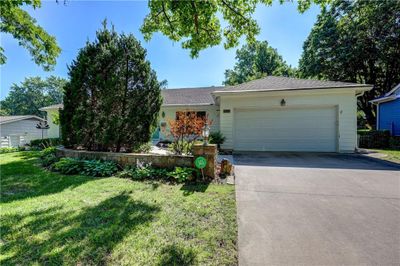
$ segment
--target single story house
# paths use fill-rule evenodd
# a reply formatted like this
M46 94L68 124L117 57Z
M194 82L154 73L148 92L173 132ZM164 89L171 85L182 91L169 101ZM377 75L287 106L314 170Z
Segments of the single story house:
M400 83L382 97L369 101L377 106L377 121L376 126L378 130L389 130L393 136L400 136Z
M175 119L177 112L187 110L195 111L202 115L207 114L212 121L211 131L221 131L226 138L225 142L221 147L226 150L241 151L298 151L321 152L352 152L356 149L357 137L356 131L357 127L356 115L357 107L357 97L362 95L366 91L373 89L371 85L342 82L299 79L269 76L264 78L234 86L197 88L167 89L162 91L163 103L160 113L159 125L160 131L156 136L161 139L168 138L168 120ZM41 110L59 110L46 107Z
M39 117L32 115L17 115L15 116L0 116L0 125L1 143L1 147L15 147L22 146L26 144L29 144L31 140L38 139L42 139L42 134L45 139L47 136L47 130L37 129L36 126L39 122L46 121Z

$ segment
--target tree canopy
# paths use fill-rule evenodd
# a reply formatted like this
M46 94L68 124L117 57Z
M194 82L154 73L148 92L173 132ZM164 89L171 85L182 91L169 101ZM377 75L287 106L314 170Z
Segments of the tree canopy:
M336 0L327 8L323 8L310 34L304 44L302 57L300 61L299 68L302 77L335 80L371 84L375 87L358 99L358 108L363 111L369 124L373 125L375 121L375 114L369 101L387 92L400 82L400 1L385 0L377 1L366 1Z
M55 104L62 103L63 89L67 81L65 79L54 76L50 76L49 78L43 79L39 77L32 77L26 78L20 85L14 84L11 86L9 94L5 99L0 102L3 115L32 115L43 116L44 112L40 111L39 108Z
M267 41L257 41L254 43L245 45L236 51L236 57L237 61L233 69L229 69L225 71L225 78L224 85L233 85L238 84L270 75L281 76L295 76L296 71L287 64L278 53L277 50L269 46Z
M213 0L205 1L189 0L185 1L167 0L148 0L149 13L144 20L141 30L146 40L150 40L154 32L160 32L172 40L182 43L182 48L189 49L192 57L197 57L201 50L220 44L224 40L225 49L237 46L240 38L244 35L249 44L253 42L260 30L256 20L251 17L259 4L271 5L274 0ZM36 64L41 66L46 70L51 70L56 63L56 59L61 51L54 37L47 33L28 12L22 9L29 6L35 9L41 7L41 0L0 0L0 32L11 34L21 45L28 50ZM303 12L309 8L312 3L323 5L332 0L298 0L298 11ZM5 63L7 58L4 53L4 48L0 46L0 65ZM287 1L279 0L280 4ZM65 4L69 0L64 0ZM226 24L223 29L222 24Z
M30 6L35 9L41 7L41 0L0 0L0 32L11 34L19 43L22 46L28 50L36 64L42 66L46 70L51 70L56 63L56 59L61 51L56 42L55 38L47 33L42 27L37 24L36 20L29 15L30 14L21 7L26 6ZM0 47L0 65L5 64L6 61L6 57L4 53L4 48Z
M215 0L203 1L149 0L148 4L150 12L146 17L142 26L141 30L146 40L151 39L153 33L160 32L172 40L177 42L181 41L183 49L189 49L192 57L197 57L200 51L206 48L218 45L224 40L224 45L225 49L234 47L239 44L239 39L244 36L249 44L255 41L255 36L259 33L260 29L256 21L252 16L259 4L271 5L274 0ZM309 8L312 3L323 5L331 0L297 0L299 12L303 12ZM287 1L279 0L280 4ZM222 24L226 24L223 28Z
M146 51L132 35L118 34L113 27L110 31L104 22L104 28L98 31L94 42L88 42L85 47L80 50L77 57L69 68L70 80L65 88L64 101L64 108L60 114L60 121L64 145L69 146L82 146L88 150L111 151L118 151L122 148L128 151L134 147L149 141L157 122L158 116L162 101L160 88L165 84L157 81L156 73L151 69L150 64L146 59Z

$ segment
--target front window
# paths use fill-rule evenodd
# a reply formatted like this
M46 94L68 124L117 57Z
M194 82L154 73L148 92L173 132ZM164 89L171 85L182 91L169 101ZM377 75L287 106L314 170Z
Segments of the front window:
M197 117L200 118L206 118L206 111L197 111L195 112ZM181 113L183 112L181 111L177 111L176 114L176 120L178 120L180 112ZM186 111L186 115L188 115L194 111Z

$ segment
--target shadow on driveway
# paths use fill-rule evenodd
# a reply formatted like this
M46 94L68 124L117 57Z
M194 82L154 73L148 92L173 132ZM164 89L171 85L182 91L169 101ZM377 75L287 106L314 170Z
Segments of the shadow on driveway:
M349 169L372 170L400 170L400 164L398 167L393 164L389 164L384 161L377 159L369 159L357 154L320 153L305 153L283 152L248 152L244 153L239 153L234 155L234 159L235 165L240 166L286 167L301 168L316 168L339 169Z

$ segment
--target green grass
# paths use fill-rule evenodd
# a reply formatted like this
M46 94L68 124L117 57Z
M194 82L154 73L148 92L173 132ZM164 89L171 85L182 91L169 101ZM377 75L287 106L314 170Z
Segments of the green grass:
M1 216L0 265L160 265L237 265L236 241L237 237L236 212L233 187L225 185L169 185L161 183L139 182L112 177L108 178L95 178L83 176L66 176L46 171L39 167L35 152L19 152L0 155L1 173Z
M400 163L400 150L388 150L374 149L374 151L376 151L380 153L387 155L381 159L384 159L392 162L399 163Z

